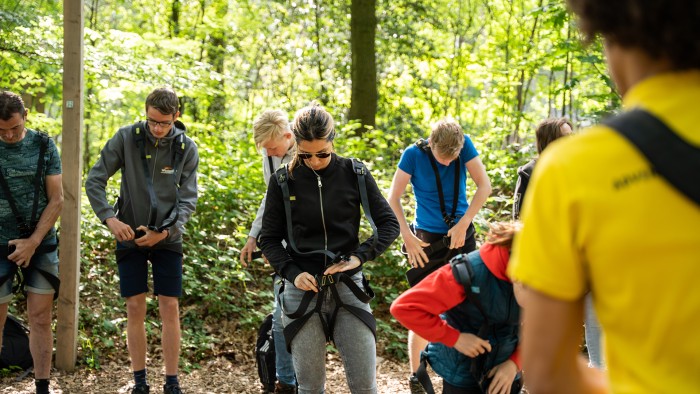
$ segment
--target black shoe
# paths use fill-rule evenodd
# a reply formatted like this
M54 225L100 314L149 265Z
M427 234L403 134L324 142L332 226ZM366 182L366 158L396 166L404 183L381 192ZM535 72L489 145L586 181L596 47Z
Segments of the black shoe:
M163 393L166 394L182 394L179 384L176 384L168 385L167 384L163 386Z
M292 385L288 385L283 383L278 382L275 384L275 388L274 393L289 394L295 394L297 393L296 386Z
M409 378L409 382L410 392L412 394L425 394L426 392L421 384L415 375L416 374L412 374Z
M146 384L138 384L133 387L131 391L131 394L149 394L150 390L150 386Z

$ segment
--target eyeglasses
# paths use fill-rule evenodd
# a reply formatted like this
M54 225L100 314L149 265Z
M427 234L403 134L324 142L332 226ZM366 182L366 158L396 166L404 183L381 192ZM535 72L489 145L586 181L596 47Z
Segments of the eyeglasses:
M298 157L305 160L312 158L314 155L318 158L323 159L328 158L333 153L329 152L318 152L316 153L298 153Z
M151 119L147 119L147 124L148 122L149 127L154 128L158 126L163 127L161 128L166 128L172 125L173 123L173 121L163 122L156 121Z

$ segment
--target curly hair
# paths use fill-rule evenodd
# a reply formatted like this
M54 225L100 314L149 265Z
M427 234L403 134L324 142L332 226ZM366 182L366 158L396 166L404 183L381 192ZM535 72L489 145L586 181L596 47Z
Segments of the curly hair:
M569 7L579 18L579 26L589 43L599 34L609 41L624 47L638 48L653 57L667 57L677 70L700 68L700 1L694 0L568 0Z
M0 120L7 121L15 115L13 114L19 113L22 117L25 113L25 106L21 96L15 93L8 91L2 91L0 94Z
M486 243L511 248L515 234L519 232L522 226L520 222L497 222L490 224L490 228L486 236Z

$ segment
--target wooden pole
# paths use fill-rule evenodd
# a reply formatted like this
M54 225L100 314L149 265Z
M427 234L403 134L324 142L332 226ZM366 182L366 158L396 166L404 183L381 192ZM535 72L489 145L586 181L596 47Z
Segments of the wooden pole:
M79 301L78 294L80 271L80 217L82 161L83 93L84 89L83 72L83 37L84 21L82 0L64 0L64 46L62 154L64 202L61 220L60 262L59 267L61 283L57 307L56 354L56 368L66 371L74 371L77 357L78 315Z

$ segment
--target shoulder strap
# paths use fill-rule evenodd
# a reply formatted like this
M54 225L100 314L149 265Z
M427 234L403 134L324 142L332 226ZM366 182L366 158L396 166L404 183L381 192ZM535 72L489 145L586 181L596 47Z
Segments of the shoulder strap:
M336 254L327 250L314 250L307 252L302 252L298 249L294 240L293 233L291 211L290 195L288 181L289 176L288 173L288 165L284 165L275 172L275 178L282 191L287 228L288 245L298 254L306 255L311 254L323 254L329 257L333 261L337 258Z
M271 175L275 173L275 170L272 157L268 155L267 157L268 161L268 165L269 169Z
M367 193L366 178L366 166L360 160L352 158L353 169L358 179L358 185L362 207L365 215L371 227L373 232L371 237L372 241L372 249L375 248L378 241L378 234L377 227L372 217Z
M461 167L460 163L461 161L459 156L457 161L454 180L454 185L452 205L452 211L450 215L447 214L441 180L437 166L437 163L427 141L424 139L419 139L416 143L417 147L428 155L432 167L435 175L436 185L438 193L440 206L443 219L450 229L454 225L454 221L456 217L456 212L459 189L458 190Z
M700 206L700 184L697 180L697 175L700 168L700 148L691 145L682 139L662 121L648 112L640 109L635 109L602 122L618 132L634 145L650 162L654 171L662 176L679 191Z
M32 225L37 219L36 217L38 210L39 193L41 188L41 184L44 167L44 158L48 145L48 135L44 133L38 133L41 139L39 155L37 161L37 167L34 179L34 192L32 213L29 224ZM18 226L26 222L20 213L15 202L3 173L0 168L0 186L7 197L8 203L12 211Z
M147 182L147 188L149 192L150 206L148 226L153 228L155 225L157 206L157 201L153 186L153 182L148 165L148 160L152 157L146 154L145 147L145 135L146 131L144 126L144 122L137 122L132 127L132 131L135 143L136 143L140 151L140 153L144 175Z
M2 169L0 167L0 187L2 187L4 194L7 196L7 200L15 218L17 226L19 226L24 223L24 219L20 213L15 203L15 202L3 173Z
M473 270L467 253L455 256L450 262L452 268L452 272L457 282L461 284L464 288L467 300L475 306L479 311L484 319L484 324L479 331L479 335L481 338L484 333L482 333L489 324L488 318L479 299L474 294L472 290L472 279L474 275Z
M180 185L178 181L177 172L181 162L183 161L184 155L186 148L187 140L184 132L177 137L176 136L176 141L173 141L174 145L173 150L173 181L175 188L175 203L173 207L175 214L171 220L166 223L162 223L156 230L160 232L176 223L179 217L179 195Z
M44 178L43 176L44 172L44 158L46 151L48 147L48 143L49 138L47 134L43 133L39 133L41 140L40 144L40 148L36 172L34 180L34 194L33 205L30 224L31 225L36 222L38 209L39 195L41 189L41 185Z

